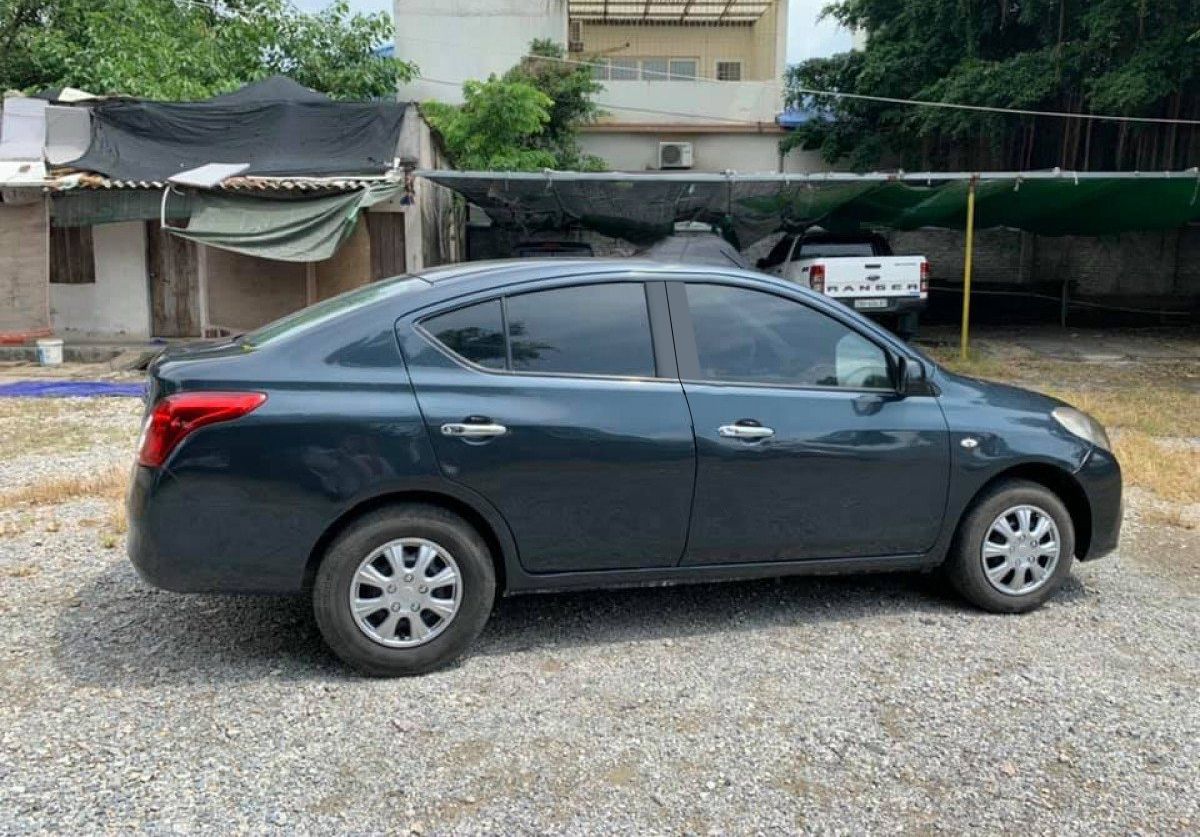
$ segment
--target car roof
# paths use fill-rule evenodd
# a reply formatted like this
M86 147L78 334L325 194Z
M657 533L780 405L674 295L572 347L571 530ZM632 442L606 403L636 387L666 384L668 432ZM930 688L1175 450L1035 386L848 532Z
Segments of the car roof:
M705 275L764 280L771 279L768 275L757 271L704 263L635 257L627 258L595 257L577 258L551 257L494 260L464 263L436 268L415 275L437 287L446 288L450 285L461 285L463 290L487 290L513 284L562 277L599 277L615 273L657 274L670 275L686 274L692 276ZM791 285L778 280L782 284Z

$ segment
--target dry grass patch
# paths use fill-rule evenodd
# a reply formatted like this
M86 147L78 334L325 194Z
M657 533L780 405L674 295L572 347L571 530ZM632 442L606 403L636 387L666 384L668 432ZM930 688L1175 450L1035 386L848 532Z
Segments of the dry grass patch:
M1053 387L1037 387L1040 391L1063 400L1093 415L1109 428L1130 430L1157 437L1200 437L1200 394L1166 386L1133 385L1113 390L1086 389L1060 389Z
M1114 436L1114 450L1121 465L1124 478L1127 483L1149 489L1162 499L1177 503L1200 503L1200 449L1190 447L1184 448L1166 443L1139 431L1126 430Z
M128 472L126 468L114 466L94 473L49 478L25 486L0 493L0 506L30 505L39 506L53 505L84 497L123 501L128 485Z
M1141 519L1148 523L1164 525L1187 530L1194 530L1200 527L1195 519L1189 517L1177 506L1151 506L1140 512Z
M17 398L0 398L0 459L39 453L66 452L102 445L120 445L132 450L138 430L137 418L142 406L134 399L93 399L81 404L76 400Z

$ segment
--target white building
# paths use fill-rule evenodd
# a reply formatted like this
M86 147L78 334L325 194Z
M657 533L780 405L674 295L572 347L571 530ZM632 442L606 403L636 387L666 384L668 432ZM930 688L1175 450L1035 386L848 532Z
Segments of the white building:
M595 97L607 115L581 131L582 150L603 158L611 169L623 171L676 170L761 172L823 170L827 167L816 153L793 151L785 157L778 151L783 132L775 122L783 103L788 0L439 0L395 0L396 54L419 65L422 78L401 87L400 98L460 103L462 81L502 73L521 59L533 38L548 38L567 45L569 60L591 63L605 89Z

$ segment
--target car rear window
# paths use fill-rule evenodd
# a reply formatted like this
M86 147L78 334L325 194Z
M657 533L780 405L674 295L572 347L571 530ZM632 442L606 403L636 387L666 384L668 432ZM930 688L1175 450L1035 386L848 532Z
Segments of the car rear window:
M870 257L875 255L874 248L871 242L807 242L801 244L794 255L793 260L828 257Z
M594 284L532 292L480 303L426 319L420 326L446 348L465 359L488 368L534 373L653 377L656 371L644 284L635 282ZM507 321L507 342L502 330Z
M425 320L422 327L449 350L470 361L488 368L506 369L506 347L503 329L502 305L500 300L489 300Z
M420 288L429 288L428 282L416 277L401 276L375 282L349 291L314 304L261 327L242 336L241 343L253 349L274 341L288 337L328 321L348 311L386 296L403 294Z
M612 283L553 289L508 297L507 314L513 369L519 371L652 377L656 373L644 286L640 283Z

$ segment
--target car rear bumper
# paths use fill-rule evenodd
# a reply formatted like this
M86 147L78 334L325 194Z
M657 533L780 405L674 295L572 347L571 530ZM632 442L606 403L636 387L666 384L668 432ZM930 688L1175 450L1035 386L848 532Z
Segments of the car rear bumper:
M127 555L140 577L154 587L179 593L292 593L300 590L307 553L295 549L270 550L263 547L263 539L250 544L247 532L263 532L266 542L283 539L283 533L298 531L300 525L280 525L243 497L240 510L234 503L206 503L201 492L185 490L169 473L137 465L132 477L127 503L128 518ZM219 489L208 487L209 495Z
M1086 495L1091 515L1091 538L1085 553L1076 556L1081 560L1091 560L1103 557L1113 552L1118 546L1124 509L1121 468L1115 457L1111 453L1095 448L1075 475Z

